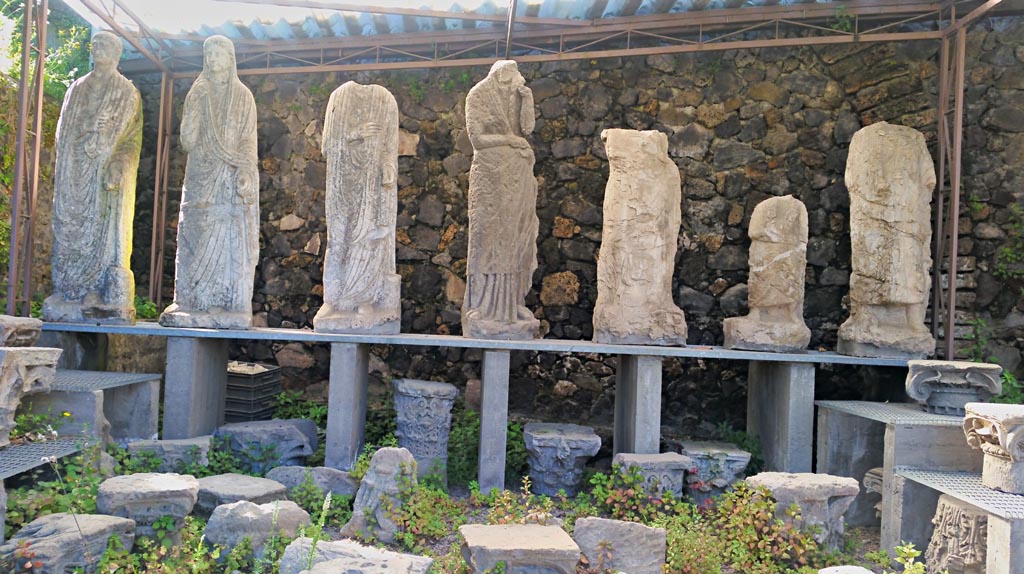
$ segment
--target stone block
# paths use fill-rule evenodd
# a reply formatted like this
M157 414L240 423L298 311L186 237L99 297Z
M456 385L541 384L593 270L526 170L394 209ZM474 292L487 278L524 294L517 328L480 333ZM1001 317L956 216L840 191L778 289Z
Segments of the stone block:
M0 348L0 447L8 445L10 433L15 427L15 416L24 395L37 393L48 392L55 379L56 364L61 354L61 349L29 347L20 348L13 347L9 348Z
M208 464L208 455L211 444L211 434L194 438L166 440L148 440L131 442L127 445L127 449L134 457L144 452L152 453L161 461L157 472L174 472L182 470L187 464L197 464L205 466Z
M580 548L565 531L558 526L524 525L464 525L459 528L459 534L463 537L462 554L472 574L483 574L494 571L499 563L504 563L506 572L521 574L575 574L580 555Z
M455 386L447 383L406 379L397 379L393 381L395 407L397 415L397 428L395 433L399 447L406 448L415 457L419 477L429 474L437 474L445 481L448 455L448 438L451 425L451 410L458 392Z
M94 391L54 391L34 395L25 401L24 410L33 413L52 417L62 421L58 433L63 436L85 436L104 443L111 442L111 426L105 415L104 402L104 391L96 390ZM70 413L69 417L61 417L64 412Z
M928 412L959 416L965 416L965 404L973 402L985 402L1002 391L1001 379L1002 369L999 365L961 361L911 360L908 364L909 369L905 385L908 396L924 406Z
M137 525L135 531L138 536L154 537L153 522L164 516L174 517L176 528L167 536L176 543L180 541L180 531L184 524L184 517L190 514L197 500L200 484L193 476L170 473L138 473L136 474L113 477L100 484L96 500L98 512L109 515L133 519Z
M982 482L987 487L1015 494L1024 494L1024 405L969 403L965 408L964 430L968 444L973 448L981 450L984 455L982 477Z
M531 423L524 426L524 436L533 491L538 494L553 496L563 491L571 497L577 494L584 466L589 459L597 453L601 445L601 438L589 427L571 424Z
M700 507L709 503L710 499L721 494L741 480L744 472L750 461L751 454L729 443L709 441L681 441L680 446L682 453L693 461L693 467L696 471L687 476L687 487L692 502Z
M35 555L33 559L43 565L38 569L32 568L33 574L64 574L80 569L88 573L94 572L111 538L117 535L123 548L129 549L133 546L135 535L135 522L127 518L103 515L57 513L41 517L26 525L5 544L0 547L0 563L13 563L16 551L27 542Z
M280 483L286 487L289 491L304 483L308 474L315 486L325 493L331 493L336 496L355 496L360 482L351 478L347 472L327 467L282 466L274 468L267 472L266 478Z
M383 502L387 500L397 509L400 505L397 498L402 485L414 486L417 482L416 463L411 453L403 448L386 447L380 449L373 455L368 469L362 479L354 501L352 517L341 529L341 534L347 537L372 536L386 543L393 542L397 527L391 519Z
M317 446L316 425L311 421L300 419L276 419L268 421L257 421L225 424L214 430L213 437L227 439L227 446L246 464L256 473L264 473L273 467L302 465L308 456L312 455Z
M676 453L646 454L618 453L613 456L613 465L619 465L624 472L635 466L645 478L645 484L648 489L656 489L660 492L670 492L678 498L682 498L685 485L685 473L694 468L694 463L689 457Z
M42 321L34 318L5 315L0 315L0 347L31 347L35 345L41 335L42 325Z
M835 566L822 569L818 571L818 574L874 574L871 570L858 566Z
M204 531L205 539L208 543L222 546L228 552L248 537L256 556L261 556L268 541L275 535L284 538L294 538L301 528L310 524L310 515L292 501L277 501L258 505L249 501L244 500L221 505L214 509Z
M258 504L262 504L287 499L287 491L284 485L272 480L233 473L228 473L199 479L199 488L196 508L197 512L208 516L220 505L246 500Z
M317 545L312 557L313 569L307 570L313 540L306 537L300 537L290 543L284 550L280 564L280 574L333 574L338 573L361 574L427 574L434 560L430 557L399 553L362 545L353 540L320 541Z
M574 526L573 537L589 564L589 568L599 571L625 572L631 574L662 574L667 548L666 533L663 528L653 528L637 523L593 517L577 519Z
M159 429L160 379L155 379L151 381L103 390L104 413L110 425L110 434L112 439L122 444L133 441L157 438Z
M858 481L852 478L810 473L788 473L766 472L745 479L748 485L768 489L777 503L775 512L778 519L785 521L792 521L787 510L795 503L801 510L801 520L794 524L801 529L812 527L816 528L815 540L833 549L841 548L844 531L844 514L860 491Z
M949 574L984 574L986 569L987 549L988 513L974 506L943 493L939 498L938 505L932 523L934 527L932 537L924 555L924 561L928 572L945 572Z

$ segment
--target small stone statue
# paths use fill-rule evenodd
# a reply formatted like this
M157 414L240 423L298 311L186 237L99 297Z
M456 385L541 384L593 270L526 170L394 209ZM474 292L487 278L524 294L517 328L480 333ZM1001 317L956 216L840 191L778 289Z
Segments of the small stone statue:
M601 132L611 169L604 199L604 220L601 249L598 261L598 294L594 315L594 341L601 343L626 344L686 345L687 328L683 311L672 300L672 281L681 215L681 181L678 168L668 156L668 140L665 134L655 131L609 129Z
M935 342L924 322L930 287L931 241L930 201L936 182L933 164L923 134L911 128L880 122L861 129L855 134L850 145L845 177L850 194L850 230L852 254L852 273L850 279L850 317L839 328L837 352L848 355L908 358L923 358L934 352Z
M467 130L474 152L469 179L469 223L467 285L462 311L463 334L468 337L496 339L529 339L538 336L539 322L525 305L525 298L531 286L533 274L537 266L536 245L539 222L536 214L537 184L533 172L534 154L526 137L533 131L535 119L533 97L514 61L502 60L493 65L487 77L471 89L466 99L466 120Z
M329 101L324 127L322 150L327 160L327 186L326 205L328 240L324 266L324 303L314 319L315 330L323 332L397 334L400 330L401 307L400 296L401 278L395 271L399 115L396 100L384 87L376 85L365 86L349 81L334 91Z
M932 521L934 528L931 539L924 556L924 560L928 572L946 572L950 574L982 574L986 573L988 513L983 510L943 493L939 498L935 515Z
M233 43L224 36L211 36L204 42L204 68L186 97L181 125L181 142L188 155L178 226L174 302L162 314L159 321L163 326L233 329L249 329L252 319L252 294L259 251L259 178L257 160L256 108L252 94L237 77Z
M803 312L808 222L807 210L801 201L791 196L769 198L757 205L752 214L749 227L751 243L749 254L749 315L724 319L724 347L736 349L776 351L781 352L804 350L809 343L811 334L803 319Z
M57 158L54 176L53 247L51 268L54 292L43 303L43 316L46 321L112 324L133 324L135 320L135 285L130 263L136 183L142 139L142 104L139 92L116 68L122 52L121 40L111 33L99 32L92 39L93 71L74 82L66 93L57 129Z

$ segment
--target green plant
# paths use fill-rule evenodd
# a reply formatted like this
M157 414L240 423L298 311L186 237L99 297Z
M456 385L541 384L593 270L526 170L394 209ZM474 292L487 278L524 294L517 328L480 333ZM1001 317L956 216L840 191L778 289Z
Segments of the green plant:
M101 448L99 444L89 446L80 454L60 460L53 458L47 459L57 478L50 480L37 480L31 486L13 489L8 492L8 505L5 520L8 532L15 532L23 526L41 516L62 512L81 514L95 513L96 507L96 496L99 485L103 479L97 469Z
M132 474L146 472L156 472L160 467L163 462L155 452L151 451L140 451L133 454L126 449L115 444L112 444L107 446L107 453L114 457L116 464L115 470L120 474Z
M322 503L325 497L325 492L314 483L311 470L307 468L303 482L291 489L289 493L289 499L308 512L313 522L317 522L321 519ZM347 522L351 516L351 510L352 497L334 495L328 516L324 519L326 524L341 525Z
M167 546L147 538L137 540L134 549L124 549L118 536L111 536L106 550L100 558L96 572L104 574L221 574L225 565L237 564L244 548L233 557L229 553L223 564L219 564L222 548L206 544L203 539L204 522L192 517L186 517L184 527L181 532L182 541L180 545Z
M969 361L991 363L997 360L989 354L988 349L990 341L990 332L985 320L981 318L974 318L969 323L971 329L971 333L965 337L972 342L964 351Z
M318 542L323 539L325 521L330 509L332 496L332 493L327 493L324 497L320 514L317 521L311 526L305 530L305 535L311 538L310 550L306 562L306 570L313 568Z
M428 572L430 574L468 574L468 567L463 558L460 543L456 541L451 544L445 553L436 556Z
M541 517L551 515L555 507L554 501L546 496L532 494L530 490L531 480L526 475L522 480L521 491L517 493L508 490L494 491L488 496L486 501L489 506L486 520L490 524L524 524L528 519L535 520Z
M252 572L256 566L256 558L250 537L246 536L236 545L229 551L224 561L224 573L239 572Z
M382 505L389 518L398 528L395 539L408 550L418 550L426 543L434 542L450 534L465 522L465 506L451 499L442 489L420 482L413 483L403 475L399 485L398 503L396 506L391 498L383 500Z
M420 81L416 78L410 78L407 83L407 88L410 98L417 104L422 103L425 97L425 90Z
M1000 394L992 398L991 402L1010 404L1024 404L1024 386L1011 371L1004 370L1001 376L1002 389Z
M296 418L312 420L321 429L326 427L327 421L328 407L323 403L303 398L303 393L299 391L284 390L276 397L275 404L274 418L285 419L291 419Z
M136 311L136 317L139 319L155 319L159 317L160 311L155 302L145 297L137 295L135 297L134 304Z
M363 449L349 472L349 476L355 480L361 480L368 469L374 453L379 449L385 447L398 447L397 438L393 435L387 435L376 444L368 442L364 444Z
M854 20L844 6L840 5L835 9L835 23L830 26L834 30L848 33L853 31L854 27Z
M156 519L151 526L153 530L156 542L162 546L169 547L173 545L174 541L171 535L175 532L177 524L175 518L170 515L165 515Z
M449 484L462 486L477 478L477 468L479 452L480 428L480 414L468 409L461 403L457 403L453 409L451 429L449 435L449 454L447 470ZM514 482L519 480L526 468L527 456L522 426L518 423L510 421L507 426L506 453L506 482Z
M15 416L15 425L10 434L10 441L15 442L37 442L56 439L58 435L58 430L65 420L70 420L72 414L65 410L58 416L54 416L50 411L46 413L19 412ZM26 410L31 410L31 402L29 402Z
M1010 206L1010 220L1008 224L1006 243L996 254L993 275L1007 283L1017 283L1024 279L1024 208L1018 202Z
M614 465L610 474L596 473L590 478L591 492L594 507L597 511L614 519L638 522L650 524L667 515L677 514L686 510L686 505L658 487L648 488L645 484L645 478L638 467L623 468L618 465Z
M866 554L866 558L873 561L879 566L883 568L883 574L897 574L887 569L891 566L893 560L902 566L902 574L926 574L926 569L925 564L917 561L922 552L916 549L913 543L904 542L899 546L895 547L896 556L894 560L886 551L879 551ZM929 574L948 574L948 569L941 572L934 572Z

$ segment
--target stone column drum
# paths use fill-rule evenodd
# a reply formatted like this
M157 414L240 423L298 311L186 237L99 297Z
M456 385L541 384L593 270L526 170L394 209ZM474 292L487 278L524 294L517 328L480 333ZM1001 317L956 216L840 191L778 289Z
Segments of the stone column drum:
M672 282L681 216L681 182L678 166L668 157L668 137L661 132L609 129L601 133L607 153L610 172L604 198L602 240L598 265L598 294L593 317L595 342L617 344L686 345L687 328L683 311L676 306L672 297Z
M957 416L965 416L965 404L973 402L985 402L1002 391L1001 379L1002 369L999 365L958 361L912 360L908 362L909 370L905 385L908 396L922 405L927 412Z
M396 431L399 447L407 449L413 456L417 464L418 476L437 473L443 480L446 475L446 467L448 456L448 440L451 423L451 410L457 395L457 387L447 383L406 379L397 379L393 382L395 407L397 415L397 427Z
M934 352L935 342L924 322L931 280L931 222L930 203L936 181L933 163L923 135L912 128L880 122L859 130L851 141L844 180L850 192L850 225L852 269L850 280L850 317L839 327L837 351L845 355L908 358L923 358Z
M749 227L751 242L749 257L749 315L724 319L724 347L737 349L785 352L803 350L808 346L811 334L803 319L804 291L808 226L808 218L806 208L801 201L791 196L769 198L757 205L752 214Z
M946 572L950 574L982 574L986 573L988 516L987 512L943 493L939 499L936 512L932 522L934 529L930 542L925 552L924 559L928 572Z
M525 426L524 435L533 492L549 496L557 495L562 490L569 496L576 496L586 461L597 453L601 445L601 438L593 432L593 428L573 424L531 423Z
M1024 405L977 403L970 403L965 406L966 413L963 426L968 444L984 453L982 482L986 487L1014 494L1024 494Z

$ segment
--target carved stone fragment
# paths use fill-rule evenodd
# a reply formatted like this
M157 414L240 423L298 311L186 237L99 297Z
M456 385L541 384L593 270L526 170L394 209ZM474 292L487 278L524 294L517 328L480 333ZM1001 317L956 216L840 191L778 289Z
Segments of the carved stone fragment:
M843 516L860 491L859 484L855 479L824 474L802 473L764 472L746 479L747 484L753 487L762 487L768 489L777 503L775 511L776 518L789 522L800 528L814 527L816 531L814 537L818 543L834 548L840 548L843 542L844 526ZM800 520L796 521L789 515L788 510L794 503L800 508Z
M248 538L252 547L252 554L258 557L262 556L269 540L275 536L287 539L294 538L300 529L310 525L310 515L294 502L286 500L272 502L259 505L243 500L237 502L220 505L213 512L204 530L205 541L223 548L227 553Z
M399 506L398 495L403 484L413 486L417 483L416 461L411 453L403 448L384 447L380 449L373 455L368 469L361 481L354 503L352 517L341 529L341 535L347 537L374 537L385 543L391 543L398 528L390 517L388 510L383 504L383 500L390 500L395 509Z
M877 517L881 518L881 495L883 494L884 474L884 467L877 467L869 470L863 478L862 483L866 494L875 495L879 497L878 501L874 506Z
M380 85L361 85L349 80L331 94L325 118L322 149L327 162L327 182L326 205L328 241L324 264L324 302L313 321L316 331L340 333L379 333L394 334L400 331L401 307L400 294L401 278L395 271L399 121L398 107L393 95Z
M459 526L459 534L463 537L462 553L471 574L483 574L496 571L500 563L504 563L504 571L510 574L575 574L580 555L580 548L564 530L557 526L545 526L533 524L518 525L482 525L475 524Z
M133 519L136 524L136 535L155 539L154 522L166 515L174 519L174 527L165 535L176 543L180 540L181 530L184 526L184 518L190 514L197 500L200 484L193 476L170 473L137 473L110 478L99 485L96 499L97 511L103 514Z
M982 483L987 487L1013 494L1024 494L1024 405L977 403L968 403L965 408L964 430L968 444L984 453Z
M573 537L588 561L590 567L599 572L625 572L631 574L662 574L665 563L667 545L665 529L652 527L637 523L594 517L582 517L574 522Z
M54 348L26 347L17 347L13 348L0 348L0 447L7 446L10 442L10 434L15 426L15 416L24 395L33 393L48 392L55 379L57 362L62 351Z
M427 574L433 562L431 557L400 553L370 546L365 546L353 540L322 540L314 545L312 538L300 537L291 542L284 550L280 564L280 574L335 574L343 572L347 574ZM308 563L312 563L312 568L308 568Z
M251 92L238 80L233 42L222 36L210 36L204 43L204 67L186 97L180 129L182 146L188 154L178 226L174 300L158 320L163 326L233 329L249 329L252 321L252 297L255 270L259 257L259 182L255 102Z
M946 572L950 574L982 574L986 573L988 513L974 506L943 493L939 498L935 515L932 521L934 528L930 542L925 552L924 561L928 572Z
M751 243L749 257L748 304L750 311L747 316L726 318L723 325L725 348L775 351L782 352L803 350L808 346L811 334L803 319L804 291L808 226L808 218L806 208L801 201L791 196L769 198L757 205L751 217L749 228Z
M5 315L0 315L0 347L30 347L36 344L41 334L42 325L42 321L38 319L26 317L20 317Z
M930 287L931 256L930 251L931 229L930 202L936 181L933 163L922 134L912 128L879 122L858 130L850 145L845 177L845 182L850 192L850 230L852 254L852 273L850 279L850 317L839 328L838 352L849 355L912 358L922 358L934 352L935 342L924 322Z
M418 475L435 474L445 477L448 454L448 438L451 425L451 410L457 395L457 387L447 383L406 379L397 379L393 381L395 407L397 415L397 428L395 433L399 446L408 450L416 460Z
M619 465L624 473L636 468L645 480L645 486L649 489L655 489L659 492L670 492L678 498L682 497L686 484L685 477L686 473L694 468L694 462L689 457L676 453L646 454L618 453L613 456L613 465Z
M604 201L601 251L598 260L598 293L594 314L594 341L601 343L628 344L686 345L687 328L683 311L676 306L672 298L672 282L681 216L681 180L678 167L668 156L668 140L666 134L656 131L609 129L602 132L610 170Z
M272 467L302 465L316 450L318 445L317 428L315 422L307 419L275 419L267 421L254 421L224 424L214 431L213 438L222 440L224 445L235 453L238 458L256 472L265 473Z
M961 361L913 360L908 362L909 370L905 385L908 396L924 406L928 412L947 415L964 416L964 405L973 402L985 402L1002 391L1001 379L1002 369L999 365Z
M66 92L57 128L57 156L54 174L53 243L51 266L53 292L43 303L43 316L46 321L121 324L135 323L135 282L130 266L136 183L142 140L142 100L133 83L116 71L122 48L121 39L108 32L99 32L92 39L93 70L73 83Z
M41 564L42 568L12 569L8 572L28 571L41 574L64 574L70 572L94 573L112 537L118 537L122 547L130 550L135 540L135 522L130 519L104 515L88 514L56 513L40 517L25 526L0 548L0 564L14 565L14 559L21 556L27 546L33 554L33 562Z
M527 137L533 130L535 121L533 97L514 61L502 59L493 65L487 77L471 89L466 100L466 127L474 152L469 178L467 282L462 311L462 327L464 336L493 339L529 339L538 336L539 322L525 305L525 298L532 285L532 277L537 265L538 218L536 214L537 183L533 172L535 157Z
M693 461L693 471L686 476L688 493L694 505L703 507L708 504L713 497L720 495L742 479L743 474L751 458L751 454L729 443L710 441L682 441L680 445L682 453Z
M601 445L601 438L589 427L571 424L539 423L529 423L523 429L533 493L554 496L562 489L569 497L577 494L584 467L588 459L597 453Z

